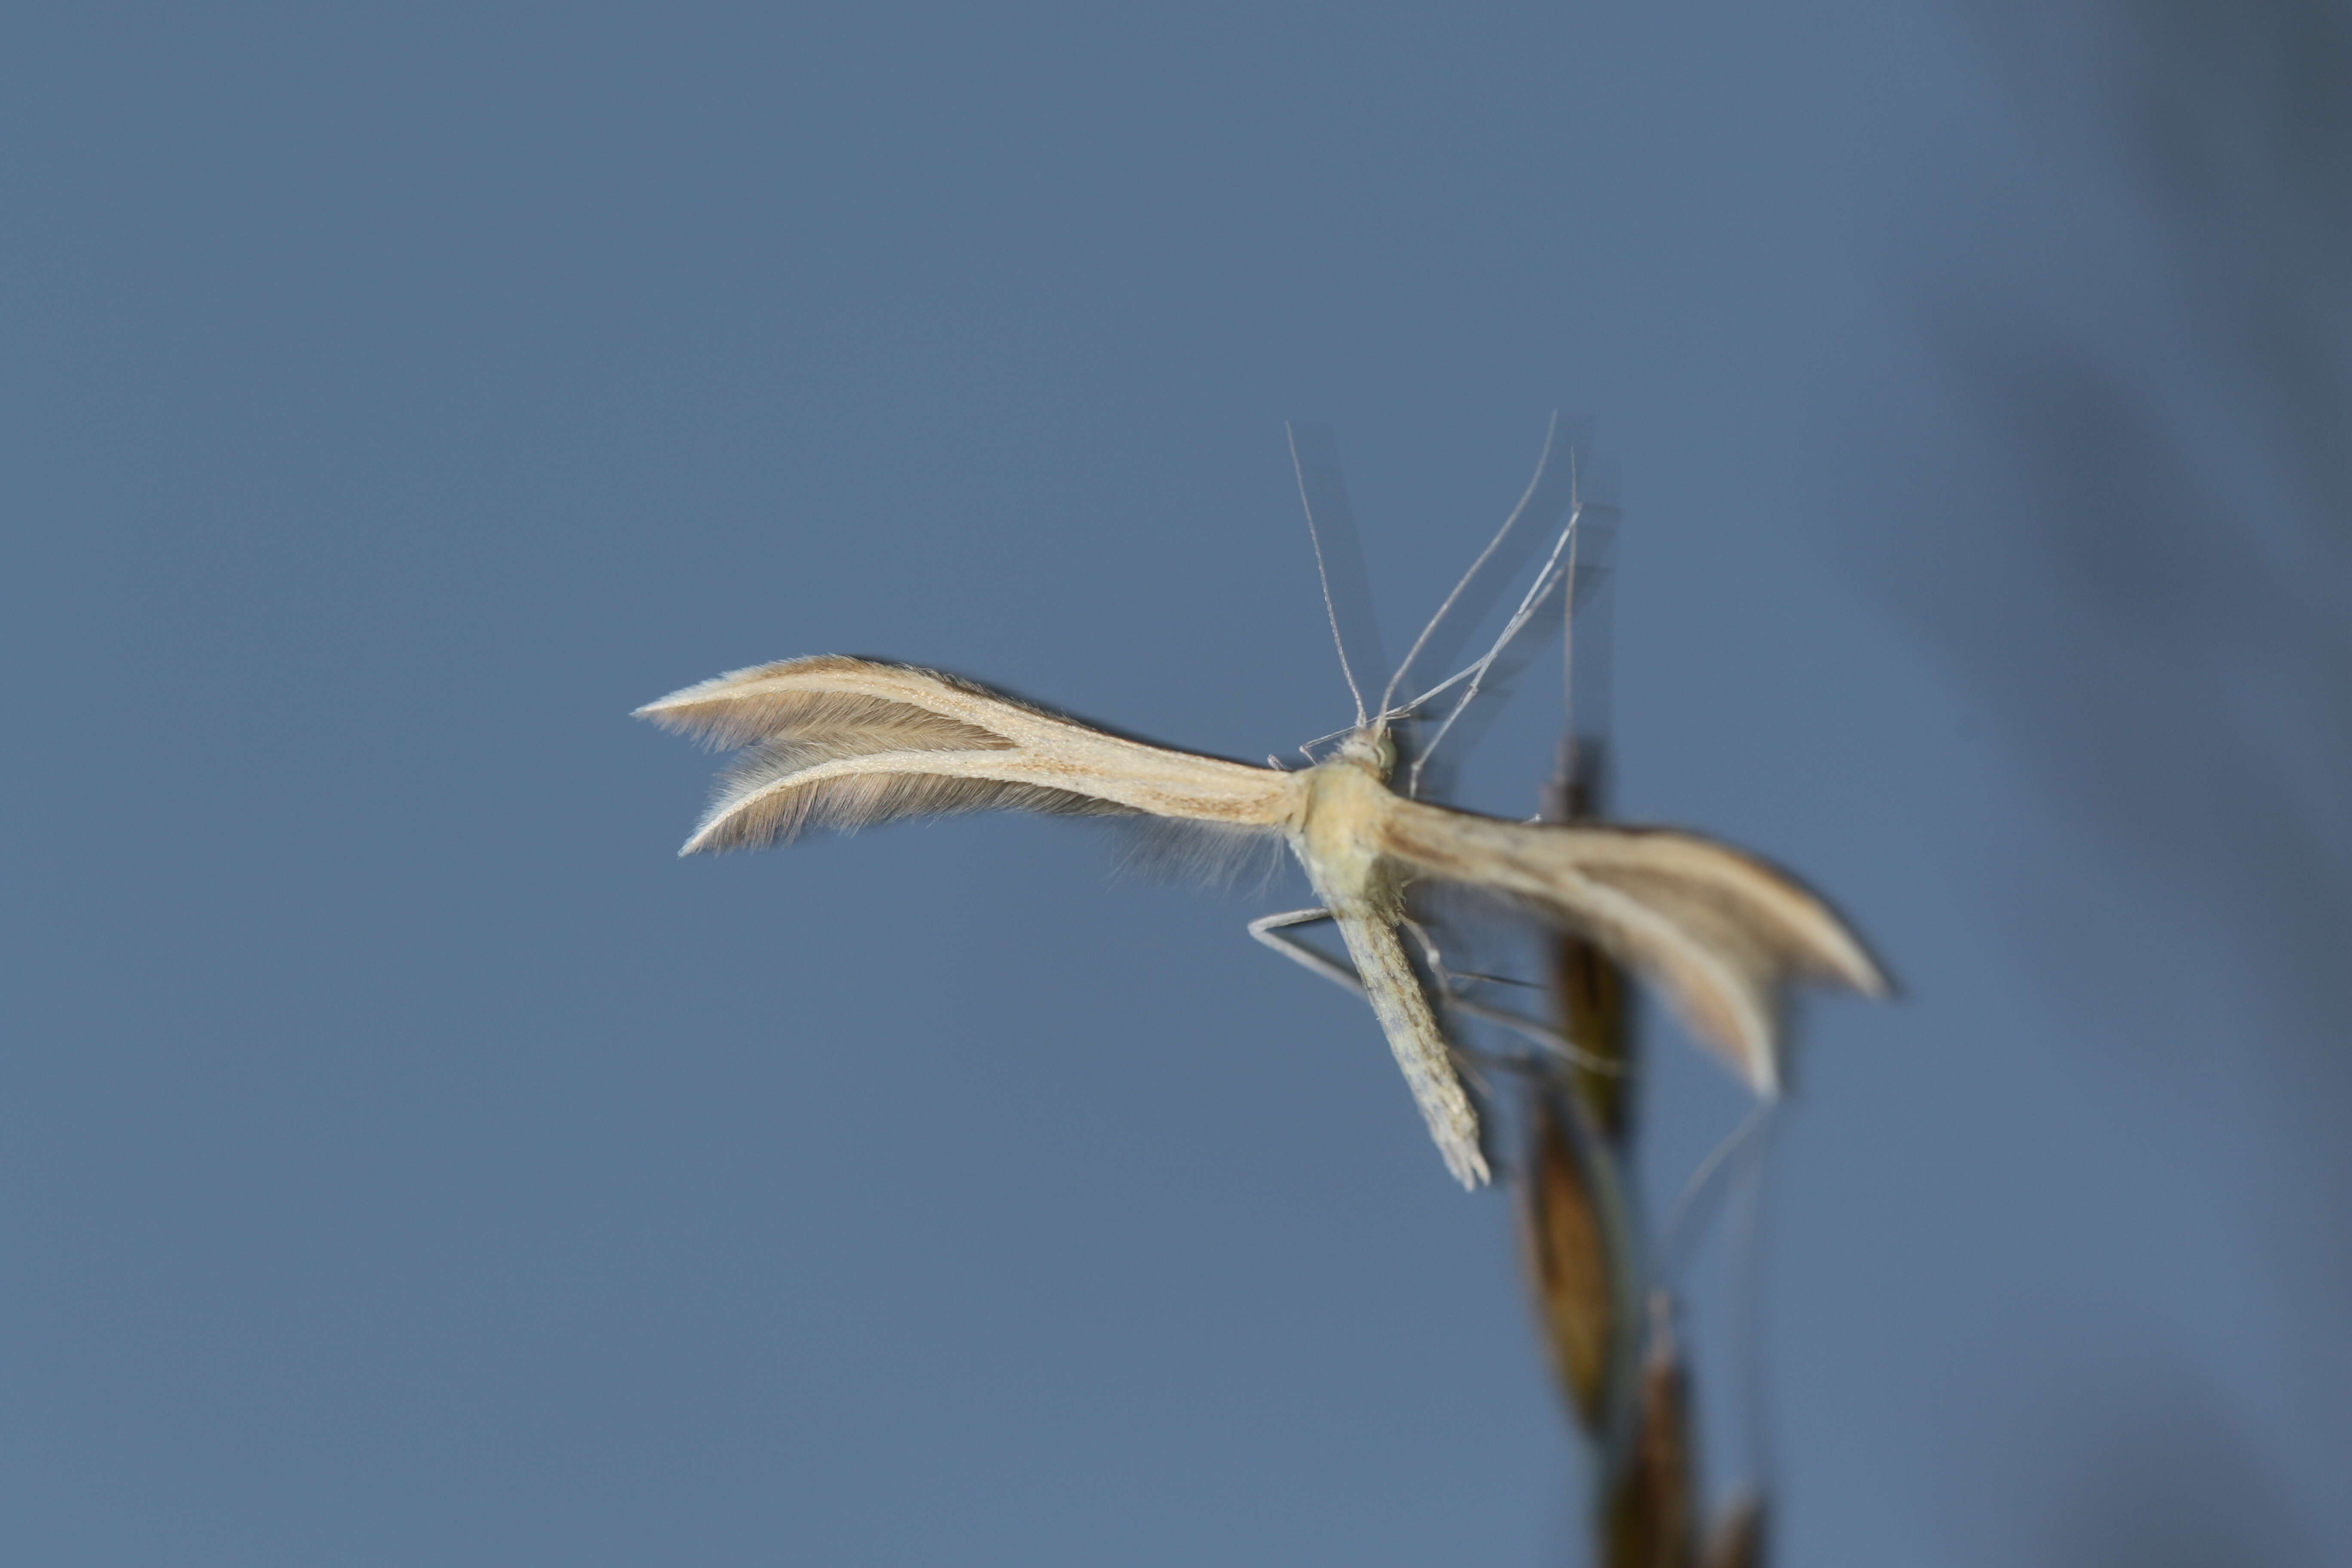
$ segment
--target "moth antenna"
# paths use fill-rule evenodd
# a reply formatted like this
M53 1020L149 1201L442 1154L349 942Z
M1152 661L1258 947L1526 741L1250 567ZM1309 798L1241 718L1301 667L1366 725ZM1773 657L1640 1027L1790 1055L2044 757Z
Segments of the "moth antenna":
M1383 719L1393 714L1391 704L1409 670L1443 622L1537 500L1548 477L1561 434L1562 417L1556 409L1551 415L1538 464L1525 490L1498 530L1450 591L1421 631L1392 674L1383 692L1381 706ZM1574 494L1575 452L1570 447L1571 507Z
M1352 664L1333 579L1335 568L1350 574L1346 586L1360 605L1362 624L1358 630L1363 654L1375 653L1377 632L1344 486L1329 431L1320 426L1286 421L1286 431L1317 563L1318 580L1339 662L1355 706L1355 728L1364 728L1370 721L1360 686ZM1314 476L1310 479L1308 456L1301 446L1315 447ZM1322 490L1325 503L1318 517L1316 491Z
M1610 722L1610 641L1618 510L1605 500L1587 502L1582 496L1581 469L1572 471L1581 521L1569 556L1562 614L1562 722L1558 778L1562 791L1577 779L1576 787L1589 791L1600 787L1591 768L1601 764L1585 755L1588 750L1605 750Z
M1568 522L1539 573L1492 646L1478 660L1410 704L1416 709L1440 692L1466 679L1466 686L1413 764L1408 778L1408 795L1417 795L1423 767L1478 692L1486 673L1524 627L1564 574L1561 555L1571 551L1578 533L1581 505L1572 506Z
M1575 733L1574 647L1577 568L1577 543L1571 540L1567 566L1568 591L1563 596L1563 647L1562 663L1563 734L1572 739ZM1579 470L1575 454L1570 452L1570 476L1571 516L1580 515L1581 508Z
M1717 1191L1717 1179L1735 1155L1740 1153L1769 1124L1780 1102L1774 1099L1759 1100L1732 1131L1720 1141L1685 1180L1670 1209L1661 1233L1659 1279L1676 1283L1688 1265L1706 1212L1710 1209Z
M1770 1389L1761 1341L1764 1255L1763 1247L1763 1203L1769 1127L1750 1142L1741 1156L1736 1212L1727 1241L1735 1255L1730 1263L1733 1384L1738 1392L1750 1484L1760 1495L1769 1495L1775 1484L1776 1463L1770 1416Z

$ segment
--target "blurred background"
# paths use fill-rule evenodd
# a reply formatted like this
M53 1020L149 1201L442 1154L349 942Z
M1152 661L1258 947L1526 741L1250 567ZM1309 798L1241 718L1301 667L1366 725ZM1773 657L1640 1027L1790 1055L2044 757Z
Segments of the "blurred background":
M679 863L712 764L627 710L722 668L827 650L942 665L1173 744L1255 760L1345 723L1282 421L1336 428L1390 645L1399 647L1520 492L1554 407L1590 416L1625 506L1614 609L1620 810L1717 832L1795 866L1854 915L1906 984L1901 1005L1817 1005L1768 1201L1769 1457L1717 1442L1719 1483L1769 1460L1788 1563L2297 1564L2352 1557L2352 13L2315 0L2020 4L541 6L15 5L0 28L0 624L8 681L0 1113L0 1542L37 1563L1559 1563L1580 1552L1583 1475L1529 1328L1504 1201L1447 1182L1363 1008L1246 941L1248 917L1304 901L1296 880L1214 891L1122 875L1116 836L1071 822L974 817ZM1671 1184L1739 1115L1730 1086L1662 1037L1647 1152ZM1461 781L1468 805L1529 813L1559 724L1539 692L1501 715Z

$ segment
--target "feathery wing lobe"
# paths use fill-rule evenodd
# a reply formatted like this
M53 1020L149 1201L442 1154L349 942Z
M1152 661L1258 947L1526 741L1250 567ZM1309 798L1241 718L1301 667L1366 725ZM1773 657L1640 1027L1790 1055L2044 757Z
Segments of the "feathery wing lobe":
M1382 817L1381 850L1409 873L1501 892L1596 942L1661 990L1688 1027L1761 1097L1780 1090L1777 1002L1781 984L1794 977L1837 984L1874 997L1885 994L1887 983L1853 935L1823 902L1784 874L1755 858L1697 836L1669 830L1517 823L1400 798Z
M1241 827L1278 828L1290 817L1297 797L1297 775L1161 748L1118 737L955 677L909 667L836 656L818 656L738 670L683 689L637 710L637 715L719 747L752 748L720 777L712 805L680 853L760 846L790 839L808 826L856 827L907 816L991 808L1085 814L1145 814Z

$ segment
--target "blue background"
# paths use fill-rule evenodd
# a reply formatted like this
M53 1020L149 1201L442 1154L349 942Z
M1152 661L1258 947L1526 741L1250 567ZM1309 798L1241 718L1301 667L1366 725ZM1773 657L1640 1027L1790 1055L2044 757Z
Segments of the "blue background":
M1449 1185L1361 1009L1243 938L1297 887L1211 894L1112 875L1118 846L1074 823L982 817L678 863L710 764L626 710L725 668L828 650L941 664L1176 744L1254 759L1346 721L1282 439L1286 417L1337 427L1392 647L1518 494L1552 407L1591 414L1627 507L1614 614L1622 809L1716 831L1796 865L1856 915L1909 985L1902 1006L1819 1005L1770 1195L1766 1341L1786 1562L2301 1564L2349 1555L2351 917L2352 25L2340 5L1977 5L15 6L0 25L0 632L12 743L0 828L8 1045L0 1056L0 1547L34 1563L1548 1563L1579 1550L1580 1470L1528 1332L1503 1202ZM1711 1069L1662 1047L1650 1157L1671 1182L1739 1112ZM1486 809L1528 810L1554 721L1531 699L1496 728L1464 787ZM1705 1362L1721 1484L1750 1466Z

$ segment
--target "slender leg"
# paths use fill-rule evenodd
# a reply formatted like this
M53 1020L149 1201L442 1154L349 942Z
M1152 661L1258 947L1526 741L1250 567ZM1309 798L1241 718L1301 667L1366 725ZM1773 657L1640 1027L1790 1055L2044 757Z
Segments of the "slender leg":
M1316 908L1265 916L1248 923L1252 938L1319 975L1360 995L1366 989L1360 974L1353 969L1294 939L1279 934L1284 929L1333 920L1330 910ZM1442 984L1437 998L1448 1009L1487 1021L1522 1037L1551 1054L1599 1071L1621 1070L1615 1063L1605 1061L1578 1047L1559 1032L1525 1016L1482 1005ZM1416 924L1412 928L1433 963L1437 952L1426 933ZM1510 1065L1479 1052L1465 1053L1491 1065ZM1443 980L1457 978L1437 969Z
M1290 937L1278 934L1283 929L1333 920L1330 910L1316 908L1265 916L1251 921L1247 928L1252 938L1312 972L1359 994L1365 989L1355 970Z
M1537 984L1510 977L1454 969L1447 964L1431 931L1420 922L1406 917L1399 923L1411 931L1421 949L1428 969L1448 993L1455 993L1459 982L1472 982L1530 989L1541 989Z
M1443 958L1433 936L1423 925L1409 918L1400 920L1400 924L1412 934L1422 950L1429 971L1449 988L1454 976L1443 962Z
M1546 1053L1598 1073L1615 1074L1623 1071L1622 1064L1601 1058L1578 1047L1555 1029L1517 1014L1484 1005L1449 990L1442 994L1440 1000L1450 1010L1488 1022L1521 1037L1540 1047Z

